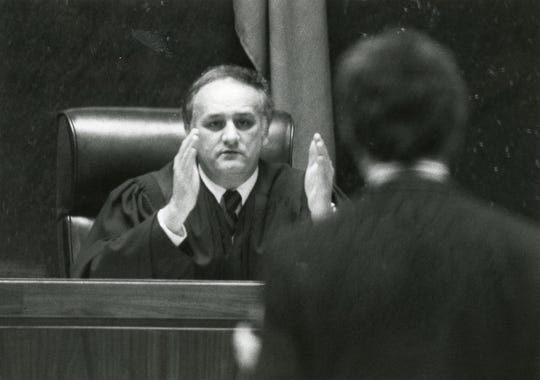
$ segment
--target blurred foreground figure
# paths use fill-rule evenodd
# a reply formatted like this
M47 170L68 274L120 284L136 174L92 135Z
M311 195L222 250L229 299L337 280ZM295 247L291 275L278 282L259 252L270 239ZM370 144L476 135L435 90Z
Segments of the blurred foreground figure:
M269 248L265 295L265 322L259 359L254 375L256 379L379 378L466 379L526 379L539 377L540 283L540 234L537 227L462 193L448 177L447 163L459 140L466 121L466 90L453 57L449 51L422 34L395 30L358 42L344 56L339 67L336 87L341 136L348 144L368 184L364 197L333 218Z

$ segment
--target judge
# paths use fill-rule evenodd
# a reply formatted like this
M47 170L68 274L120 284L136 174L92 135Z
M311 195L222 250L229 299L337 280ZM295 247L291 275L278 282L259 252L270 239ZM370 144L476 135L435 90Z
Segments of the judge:
M196 80L188 92L182 109L185 127L188 133L172 162L160 170L127 181L113 191L97 217L71 274L75 277L128 278L223 279L241 280L254 278L262 251L263 243L280 235L280 232L299 222L323 218L332 211L331 200L333 168L322 138L316 133L310 146L308 165L305 173L284 164L269 164L260 159L262 148L267 141L268 127L274 110L267 82L253 70L234 66L219 66L209 70Z

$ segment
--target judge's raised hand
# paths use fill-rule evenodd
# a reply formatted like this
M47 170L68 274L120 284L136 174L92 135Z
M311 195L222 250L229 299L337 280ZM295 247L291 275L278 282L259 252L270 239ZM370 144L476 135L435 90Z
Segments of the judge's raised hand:
M333 165L324 142L320 134L316 133L313 138L310 144L308 162L306 170L304 186L309 208L311 213L312 220L320 220L329 214L332 210L331 200L334 175L334 170Z
M194 207L196 203L200 186L200 180L196 162L197 148L199 137L198 129L193 128L182 143L174 159L173 166L173 176L172 193L171 198L168 203L163 209L163 221L169 230L175 233L179 233L183 224Z

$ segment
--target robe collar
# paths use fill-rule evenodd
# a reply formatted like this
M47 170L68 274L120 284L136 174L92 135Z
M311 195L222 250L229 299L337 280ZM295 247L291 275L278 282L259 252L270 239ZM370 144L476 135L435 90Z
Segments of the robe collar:
M216 200L219 205L224 194L228 190L223 187L217 184L210 179L204 172L199 164L198 170L202 181L207 188L212 194ZM254 187L258 177L259 169L258 166L254 172L246 181L235 189L240 193L242 201L242 206L245 204L250 194Z

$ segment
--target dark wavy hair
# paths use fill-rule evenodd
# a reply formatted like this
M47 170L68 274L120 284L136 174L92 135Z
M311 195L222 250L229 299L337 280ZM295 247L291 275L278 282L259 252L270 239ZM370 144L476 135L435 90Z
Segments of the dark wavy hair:
M243 67L232 65L221 65L212 67L201 74L190 87L185 95L182 107L182 114L185 125L189 130L193 114L193 101L195 96L201 88L208 84L218 80L230 78L253 88L259 92L263 98L263 109L261 110L264 114L268 126L273 115L274 107L268 83L264 77L254 70Z
M343 55L338 66L335 88L336 92L338 124L341 137L353 152L367 152L371 157L383 161L399 161L407 163L422 158L449 159L459 144L467 118L467 102L466 87L453 56L451 52L425 35L418 32L393 29L376 36L359 41Z

